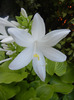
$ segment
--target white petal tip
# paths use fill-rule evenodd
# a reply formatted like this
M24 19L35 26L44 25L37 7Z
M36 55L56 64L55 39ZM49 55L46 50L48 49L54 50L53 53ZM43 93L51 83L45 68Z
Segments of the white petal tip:
M21 14L25 17L27 18L27 14L25 9L23 8L21 8Z
M68 34L72 31L70 29L66 29L66 33Z
M24 11L26 10L23 8L21 8L21 12Z
M58 62L62 62L66 61L67 57L66 55L62 53L62 55L59 60L55 61Z
M46 71L43 75L41 73L39 74L38 75L41 80L41 81L45 82L46 75Z
M8 33L11 34L14 30L14 28L8 28Z
M16 67L9 65L9 69L12 70L18 70Z
M33 16L35 17L39 16L40 17L39 13L37 13Z
M2 61L1 59L0 64L7 61L11 60L13 58L8 58L3 60Z
M45 82L45 78L41 78L42 81Z
M1 39L1 43L10 43L14 41L12 37L10 36L8 36L8 37L2 40Z

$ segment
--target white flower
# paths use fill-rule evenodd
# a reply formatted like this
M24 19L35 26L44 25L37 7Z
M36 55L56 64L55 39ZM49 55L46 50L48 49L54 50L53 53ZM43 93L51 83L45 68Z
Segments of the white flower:
M1 18L0 16L0 31L1 35L0 33L0 39L2 43L6 43L13 42L14 41L12 37L7 34L5 27L17 27L19 24L15 21L8 21L9 16L8 16L4 18Z
M26 66L30 63L31 60L33 60L33 66L34 70L38 76L39 76L42 81L44 81L46 76L45 65L45 60L44 56L53 61L60 62L62 62L66 60L66 56L64 54L57 50L52 47L53 46L55 45L67 35L70 31L69 29L62 29L56 30L49 32L46 36L45 33L45 25L43 20L38 13L36 13L33 19L32 28L31 30L32 34L31 36L29 33L28 33L24 31L24 29L13 28L9 28L8 30L9 34L13 37L15 42L19 45L27 48L25 49L10 63L9 68L13 70L17 70L22 68Z

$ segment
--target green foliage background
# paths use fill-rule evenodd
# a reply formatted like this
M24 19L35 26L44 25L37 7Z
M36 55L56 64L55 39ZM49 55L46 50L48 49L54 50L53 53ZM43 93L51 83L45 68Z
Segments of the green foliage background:
M74 100L74 34L73 30L74 20L73 15L74 11L73 10L73 6L74 0L4 0L0 1L0 16L3 17L9 15L11 19L15 19L15 16L19 16L21 7L25 8L26 12L27 10L28 15L33 15L37 12L42 16L45 22L46 26L46 31L48 32L55 29L67 28L71 29L71 33L68 36L55 46L55 48L59 49L61 51L66 54L68 58L66 62L60 63L51 61L47 59L46 60L46 66L47 76L45 82L40 81L40 80L35 73L32 68L31 63L29 65L22 69L21 70L13 71L8 68L10 61L6 62L1 65L0 66L0 100ZM0 51L0 60L1 60L5 58L5 53ZM20 48L16 50L20 51Z

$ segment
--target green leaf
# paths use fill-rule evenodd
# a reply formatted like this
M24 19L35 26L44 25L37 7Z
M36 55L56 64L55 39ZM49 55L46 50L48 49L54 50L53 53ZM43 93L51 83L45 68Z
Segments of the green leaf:
M66 71L67 63L65 62L56 62L55 65L56 63L55 68L55 73L59 76L61 76L66 73Z
M70 64L67 69L67 71L62 77L61 75L61 80L66 83L73 83L74 81L74 64Z
M36 97L34 98L28 99L31 100L39 100L41 99Z
M0 60L4 60L5 58L5 52L4 51L0 51Z
M15 70L14 72L14 70L10 70L8 67L10 63L10 61L9 61L7 62L6 62L1 65L0 66L0 83L5 83L18 82L22 80L27 77L28 73L26 71L25 73L25 68L19 70Z
M59 77L55 76L53 76L50 82L53 86L54 87L54 91L57 92L64 93L62 94L67 94L71 92L73 88L73 85L68 83L67 85L67 83L63 83L60 79Z
M64 0L61 0L59 1L64 2Z
M59 95L58 97L57 93L54 93L51 99L49 100L59 100Z
M0 85L0 100L7 100L13 97L19 92L20 88L17 86L16 86L9 84L5 85L7 84L2 84L4 85Z
M58 43L56 46L57 48L61 49L61 44Z
M53 95L54 91L53 87L50 85L44 84L46 85L43 85L39 87L36 89L37 95L37 97L41 98L39 99L42 100L46 100L50 99Z
M36 88L40 86L41 85L41 81L34 81L30 83L30 87Z
M54 73L55 68L55 64L56 62L51 61L48 59L46 59L46 70L49 75L53 75Z
M66 73L66 71L67 63L65 62L55 62L51 61L48 59L46 59L46 70L49 75L53 75L55 73L59 76L61 76Z
M30 88L29 90L24 90L24 87L22 92L21 90L20 92L15 98L15 100L28 100L32 98L36 97L36 90L35 92L34 88Z
M18 84L19 88L20 86L21 92L23 92L29 88L29 86L28 82L23 80L24 81L19 82Z
M0 100L7 100L7 99L4 95L4 94L1 90L0 88Z
M65 95L64 94L63 100L74 100L74 91L69 94Z
M70 22L73 24L74 24L74 18L69 21Z
M63 17L65 17L67 14L68 13L62 12Z

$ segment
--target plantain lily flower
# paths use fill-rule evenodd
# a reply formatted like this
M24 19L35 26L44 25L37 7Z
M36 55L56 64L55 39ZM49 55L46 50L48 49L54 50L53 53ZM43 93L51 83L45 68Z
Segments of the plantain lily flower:
M19 45L25 47L26 47L14 60L10 63L9 68L12 70L17 70L22 68L28 65L31 61L32 59L32 62L34 70L41 80L44 81L46 76L45 65L46 65L44 56L53 61L60 62L62 62L66 60L66 55L55 49L52 47L55 45L67 35L69 35L67 34L71 31L68 29L60 29L52 31L45 35L45 25L43 20L39 14L37 13L36 13L33 19L32 27L31 31L32 35L27 32L24 31L24 29L13 28L9 28L8 31L9 34L13 37L15 42Z

